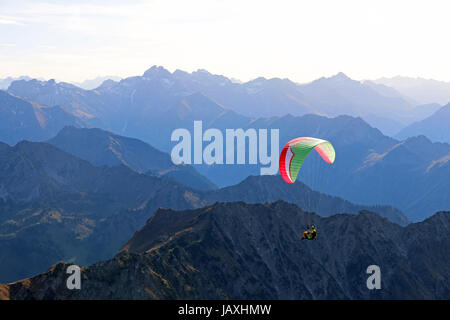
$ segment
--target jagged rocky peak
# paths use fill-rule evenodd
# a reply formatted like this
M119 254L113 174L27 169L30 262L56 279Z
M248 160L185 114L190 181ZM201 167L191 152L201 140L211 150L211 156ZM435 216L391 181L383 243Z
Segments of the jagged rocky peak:
M306 212L294 205L281 201L271 203L249 204L242 202L218 203L198 209L177 211L168 209L159 209L113 259L82 269L83 290L67 290L61 285L66 277L66 265L59 264L43 274L2 288L5 296L14 299L24 299L48 297L54 299L300 299L448 299L450 284L444 280L449 278L450 249L447 244L450 224L449 212L441 213L423 222L401 227L373 213L363 211L356 215L340 214L325 218ZM383 290L367 290L367 267L374 264L381 268ZM306 223L314 223L318 230L318 237L315 241L300 240Z

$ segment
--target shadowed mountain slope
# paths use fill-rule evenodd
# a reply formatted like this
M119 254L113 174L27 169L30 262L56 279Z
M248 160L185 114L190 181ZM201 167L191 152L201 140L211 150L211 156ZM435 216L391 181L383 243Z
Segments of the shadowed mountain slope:
M1 287L4 298L19 299L446 299L450 298L449 271L449 253L450 216L449 212L440 212L423 222L405 227L401 227L367 211L354 215L342 214L324 218L304 211L294 205L280 201L266 204L220 203L194 210L180 211L161 209L139 230L113 259L82 268L82 290L67 290L65 285L67 264L59 263L45 273L32 278ZM379 265L381 272L382 290L368 290L366 283L368 276L366 270L369 265ZM310 219L318 226L319 236L315 241L302 241L299 236L304 229L305 221Z

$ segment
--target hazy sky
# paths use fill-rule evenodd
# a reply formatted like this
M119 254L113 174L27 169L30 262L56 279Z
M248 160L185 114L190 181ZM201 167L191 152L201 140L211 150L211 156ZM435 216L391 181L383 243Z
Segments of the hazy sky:
M259 76L289 78L298 82L305 82L342 71L354 79L362 79L401 75L450 81L450 17L450 1L402 1L398 0L356 1L335 0L281 1L206 0L158 1L42 1L0 0L0 77L25 75L69 81L79 81L101 75L117 75L123 77L141 74L152 65L161 65L172 71L178 69L193 71L202 68L211 72L245 80Z

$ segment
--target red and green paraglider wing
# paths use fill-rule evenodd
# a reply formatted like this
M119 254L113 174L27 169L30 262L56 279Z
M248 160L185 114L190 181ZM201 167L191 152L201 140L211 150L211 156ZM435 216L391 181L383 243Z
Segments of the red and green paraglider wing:
M314 149L318 152L322 159L328 163L333 163L335 159L335 150L330 142L321 139L308 137L300 137L290 141L283 147L279 161L279 167L282 178L288 183L294 183L296 180L300 169L304 160L311 150Z

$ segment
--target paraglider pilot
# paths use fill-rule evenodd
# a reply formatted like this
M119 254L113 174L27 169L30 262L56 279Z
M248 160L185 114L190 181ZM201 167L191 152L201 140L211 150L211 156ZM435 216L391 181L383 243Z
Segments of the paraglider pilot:
M303 232L302 236L302 240L312 240L316 239L317 235L317 231L315 225L311 225L309 229Z

